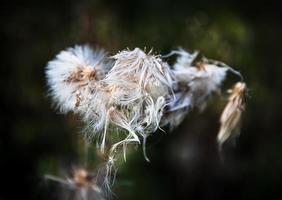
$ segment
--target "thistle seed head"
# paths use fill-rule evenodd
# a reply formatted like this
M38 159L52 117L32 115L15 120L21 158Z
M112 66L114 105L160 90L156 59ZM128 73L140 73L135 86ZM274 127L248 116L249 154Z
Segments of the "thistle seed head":
M62 112L77 111L79 106L82 102L90 96L89 92L95 87L97 81L101 80L105 75L110 68L112 62L106 56L105 50L92 50L89 46L85 45L86 46L76 46L73 48L69 48L59 53L56 58L48 63L46 71L47 81L49 87L50 95L53 97L54 101Z
M219 89L222 83L226 76L228 69L227 67L220 67L214 64L211 64L204 60L196 62L196 59L198 55L198 51L191 54L182 49L176 51L172 51L169 55L173 55L174 54L178 55L176 62L172 67L172 71L174 75L175 80L174 89L175 94L171 100L168 105L168 111L164 117L163 124L169 124L171 128L173 128L179 125L191 109L191 108L196 107L200 108L200 111L204 109L208 98L211 94Z

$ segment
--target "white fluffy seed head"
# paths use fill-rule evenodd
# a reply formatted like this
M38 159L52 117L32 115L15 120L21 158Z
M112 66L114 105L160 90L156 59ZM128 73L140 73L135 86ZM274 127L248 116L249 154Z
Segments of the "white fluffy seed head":
M80 104L82 100L90 96L89 92L90 88L88 87L95 85L95 82L101 80L105 75L110 68L110 60L106 59L106 54L104 50L97 50L93 51L89 46L85 45L86 46L76 46L60 52L56 57L56 58L48 63L46 71L47 81L49 87L50 93L59 108L61 112L75 111Z
M228 69L227 67L218 67L217 65L211 64L201 61L194 64L195 60L197 53L189 54L183 50L179 51L179 56L176 63L173 68L174 68L173 72L174 72L176 79L178 83L187 87L187 94L190 93L193 97L193 106L201 106L209 95L213 92L219 89L222 83L226 76Z
M178 56L176 63L173 66L173 72L176 82L176 86L174 87L175 93L175 97L173 101L169 104L169 111L166 118L164 120L165 124L169 124L173 127L177 126L181 123L185 116L192 107L199 107L201 111L204 108L208 98L211 94L219 89L224 79L229 68L225 67L219 67L214 64L210 64L206 62L202 61L195 63L195 60L198 54L198 52L191 54L187 52L182 49L176 51L172 51L171 55L176 53Z
M136 86L136 90L142 95L146 95L147 94L157 99L159 96L163 96L168 94L171 90L173 82L172 78L172 74L167 63L163 62L158 56L147 54L139 48L136 48L132 51L124 50L113 56L115 63L113 67L110 71L105 80L105 81L115 85L118 87L121 86L133 87L128 85L132 84Z
M172 83L173 85L172 73L167 64L161 60L158 56L147 54L139 48L135 48L133 51L125 50L113 56L115 63L113 67L109 72L104 81L107 84L114 87L112 94L113 101L118 105L124 106L133 113L134 118L133 122L146 122L145 126L148 127L153 124L158 125L160 120L159 117L151 117L154 116L158 116L160 108L160 98L171 95L172 91ZM133 125L140 128L140 124ZM155 130L156 127L152 128Z

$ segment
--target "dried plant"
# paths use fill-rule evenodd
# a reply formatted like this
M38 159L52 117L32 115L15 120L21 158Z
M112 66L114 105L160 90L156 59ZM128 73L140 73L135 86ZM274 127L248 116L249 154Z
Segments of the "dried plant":
M191 54L181 49L173 51L167 56L178 55L175 65L170 66L158 55L154 55L151 50L147 53L138 48L124 50L109 58L104 50L93 50L87 46L75 46L59 53L55 59L49 62L46 71L50 94L61 111L65 113L71 111L80 115L86 125L85 138L90 141L95 138L98 148L107 160L106 164L101 167L105 170L104 176L103 187L98 186L95 179L89 177L89 172L84 169L76 169L72 178L62 179L50 175L46 177L78 189L81 196L85 196L85 190L103 194L109 191L115 172L115 162L121 151L126 159L127 146L131 144L137 145L143 142L144 158L149 160L146 154L146 138L162 127L168 126L173 128L179 125L192 108L197 107L201 110L205 108L208 98L215 92L219 90L229 70L241 77L240 73L223 63L205 58L197 59L198 52ZM230 137L238 126L244 104L243 98L246 87L244 83L237 83L232 90L232 94L221 118L221 128L217 140L221 144ZM118 133L122 133L123 137L118 139L114 136ZM101 200L102 196L97 198Z

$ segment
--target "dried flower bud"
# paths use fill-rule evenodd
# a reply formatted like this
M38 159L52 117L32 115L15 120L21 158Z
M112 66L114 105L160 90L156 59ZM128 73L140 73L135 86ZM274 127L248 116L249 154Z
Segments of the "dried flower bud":
M246 83L239 82L234 85L233 89L229 91L231 93L227 104L221 116L220 121L221 126L218 134L217 139L218 143L221 145L227 140L232 137L238 136L240 132L240 126L241 116L245 106L245 105Z

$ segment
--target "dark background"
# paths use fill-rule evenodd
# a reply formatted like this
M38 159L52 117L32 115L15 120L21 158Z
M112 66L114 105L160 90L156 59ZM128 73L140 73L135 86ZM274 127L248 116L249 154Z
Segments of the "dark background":
M218 120L224 105L224 98L215 97L209 104L207 109L203 114L193 110L182 125L172 133L167 134L157 133L149 139L148 150L151 163L145 161L140 150L132 152L117 174L118 180L114 190L119 199L151 200L160 199L237 199L282 199L282 142L281 125L282 53L281 49L282 31L281 7L274 1L221 1L199 0L176 1L148 0L137 1L97 0L74 1L70 0L52 1L19 1L15 3L1 1L0 19L1 39L1 80L0 85L1 101L0 176L0 200L21 199L58 199L56 186L43 180L44 174L51 173L68 166L79 159L77 138L82 137L79 133L82 127L77 118L71 114L66 116L58 114L51 106L51 101L48 97L44 69L47 62L53 58L59 51L75 44L89 43L93 46L103 47L113 54L124 48L145 47L152 48L159 53L166 53L179 46L189 50L199 49L205 56L223 61L242 72L250 89L246 112L243 119L242 133L235 144L225 144L222 156L218 154L215 139L219 126Z

